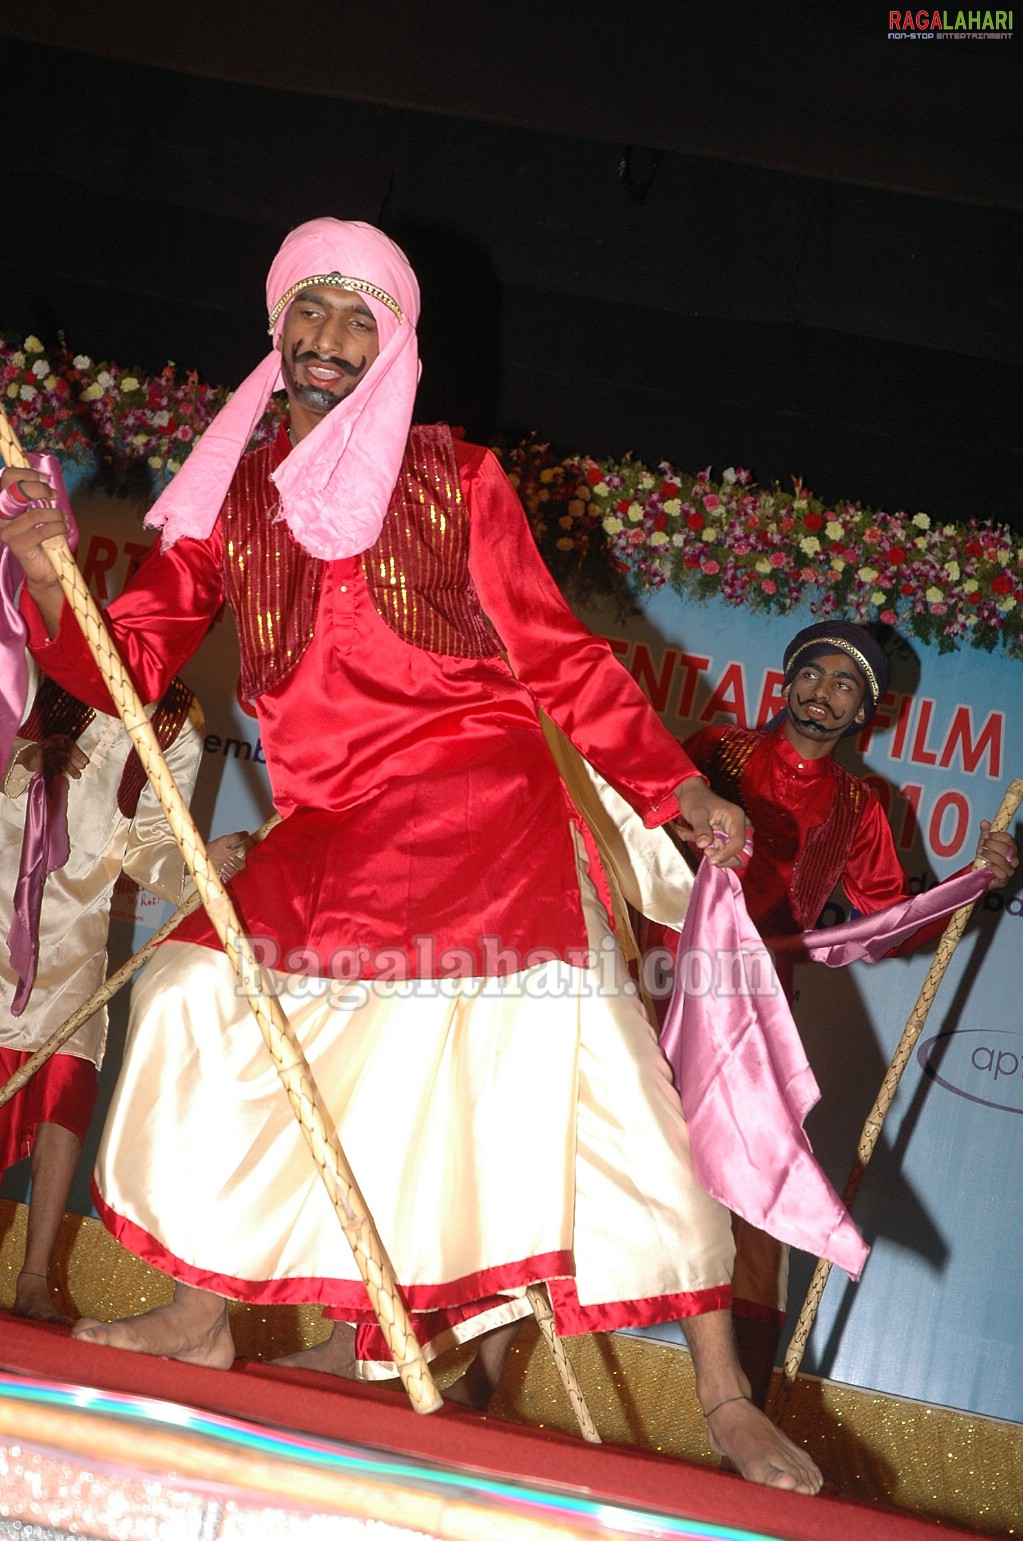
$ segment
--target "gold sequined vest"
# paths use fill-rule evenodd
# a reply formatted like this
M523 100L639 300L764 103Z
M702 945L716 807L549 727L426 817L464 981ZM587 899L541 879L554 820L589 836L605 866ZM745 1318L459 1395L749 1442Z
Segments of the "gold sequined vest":
M414 426L379 538L361 557L368 587L376 612L401 639L425 651L457 657L491 657L500 653L501 645L482 610L469 569L469 516L463 499L451 431L444 425ZM241 654L241 692L253 699L286 677L296 667L312 639L325 563L301 548L283 522L274 520L278 496L269 474L281 460L278 444L254 450L242 460L222 511L226 596L236 616Z

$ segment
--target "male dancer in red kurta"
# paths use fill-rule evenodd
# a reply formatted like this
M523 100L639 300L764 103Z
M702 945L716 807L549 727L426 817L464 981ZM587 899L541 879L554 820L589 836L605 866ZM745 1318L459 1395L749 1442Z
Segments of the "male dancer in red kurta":
M819 1470L753 1407L735 1355L728 1304L732 1246L728 1214L695 1184L680 1104L609 927L601 866L555 772L536 716L539 705L651 827L678 818L714 864L733 861L743 842L742 811L710 791L606 646L575 621L539 560L519 503L492 455L437 428L409 429L416 380L418 288L403 253L371 227L317 219L288 236L268 276L273 351L233 397L153 511L164 540L107 616L145 698L194 651L225 597L238 619L245 690L253 697L281 824L252 855L233 892L327 1102L428 1351L486 1332L482 1396L527 1305L525 1286L547 1281L562 1332L683 1319L712 1442L751 1480L810 1494L820 1487ZM378 1352L364 1288L228 964L204 916L166 945L134 990L131 1035L97 1170L99 1212L120 1240L178 1280L173 1305L123 1323L78 1323L79 1337L225 1368L235 1356L224 1299L318 1301L339 1325L306 1362L327 1370L373 1374ZM42 666L105 700L39 545L63 519L46 505L2 531L27 573L32 637ZM272 389L284 378L291 426L271 447L240 457Z
M874 791L832 758L841 737L857 732L870 721L890 682L889 662L883 649L865 627L832 619L805 628L792 637L784 653L785 711L763 731L728 724L706 727L687 739L684 748L717 792L743 805L755 829L752 854L740 877L748 913L767 941L812 929L836 885L860 914L870 915L908 896L908 885L883 808ZM785 1316L789 1251L779 1242L735 1215L737 1252L733 1278L733 1310L741 1360L761 1406L766 1399ZM978 854L992 867L991 887L1004 887L1018 862L1010 835L993 833L983 820ZM791 994L791 959L780 952L775 961L787 993ZM922 945L929 933L921 930L910 945Z

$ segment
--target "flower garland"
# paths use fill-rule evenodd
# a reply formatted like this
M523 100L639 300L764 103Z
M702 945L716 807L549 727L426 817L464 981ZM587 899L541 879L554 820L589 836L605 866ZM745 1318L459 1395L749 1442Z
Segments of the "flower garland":
M816 614L896 626L945 653L966 644L1023 658L1023 540L1005 526L973 519L938 525L924 513L888 513L843 500L825 504L796 479L792 491L756 487L746 470L728 468L716 483L707 469L685 474L664 461L654 471L632 457L599 461L587 456L557 457L546 443L532 437L509 449L496 449L529 517L539 547L556 579L583 592L611 592L627 603L646 591L668 586L682 595L784 614L808 602ZM230 393L202 382L193 370L181 378L171 363L156 377L70 353L63 342L49 351L35 336L18 343L0 335L0 400L25 449L49 449L80 465L115 477L142 463L155 487L177 472L199 435ZM287 407L275 399L253 442L273 437Z

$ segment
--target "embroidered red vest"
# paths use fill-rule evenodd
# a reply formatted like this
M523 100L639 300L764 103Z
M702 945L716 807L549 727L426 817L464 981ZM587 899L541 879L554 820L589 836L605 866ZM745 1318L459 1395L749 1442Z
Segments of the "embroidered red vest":
M828 818L809 830L793 869L792 910L801 927L807 929L813 926L842 875L850 846L867 801L868 791L863 782L832 760L835 792ZM710 785L723 797L742 804L740 784L743 773L755 756L770 754L770 735L755 729L732 727L718 739L705 769Z

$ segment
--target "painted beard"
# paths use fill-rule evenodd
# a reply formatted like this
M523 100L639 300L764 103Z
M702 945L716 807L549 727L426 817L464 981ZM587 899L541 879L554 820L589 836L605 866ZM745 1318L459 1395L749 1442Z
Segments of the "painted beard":
M823 718L810 717L802 715L813 702L811 701L793 703L790 696L788 707L789 714L797 729L806 737L816 739L829 739L842 735L853 723L836 723L828 707L823 708L828 715Z
M367 368L365 356L357 366L335 356L322 357L310 350L293 357L290 361L282 357L281 369L289 395L318 416L327 413L344 400L361 378ZM311 362L322 362L340 370L350 379L351 384L347 390L339 392L309 384L300 384L295 377L295 366Z

